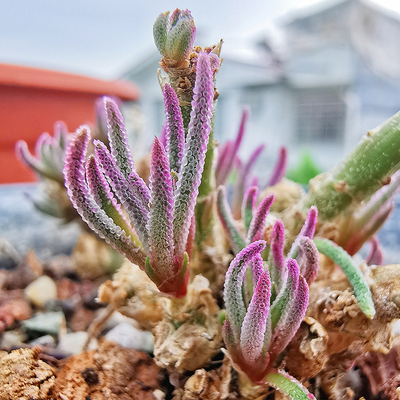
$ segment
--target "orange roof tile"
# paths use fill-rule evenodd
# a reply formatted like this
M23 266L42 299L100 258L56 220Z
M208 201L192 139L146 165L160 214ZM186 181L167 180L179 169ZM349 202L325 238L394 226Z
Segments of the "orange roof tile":
M69 73L23 66L20 66L0 63L0 85L21 86L55 90L91 93L101 95L105 94L117 96L123 100L137 100L139 96L139 89L132 82L119 80L113 81L108 81Z

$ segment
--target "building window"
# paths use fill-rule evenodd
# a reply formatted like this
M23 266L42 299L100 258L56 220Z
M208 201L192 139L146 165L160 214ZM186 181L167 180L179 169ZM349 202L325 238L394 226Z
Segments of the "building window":
M345 132L346 114L346 103L344 99L345 88L341 87L325 87L323 88L309 88L297 90L296 96L297 112L297 140L301 143L324 142L337 143L341 143L344 137Z

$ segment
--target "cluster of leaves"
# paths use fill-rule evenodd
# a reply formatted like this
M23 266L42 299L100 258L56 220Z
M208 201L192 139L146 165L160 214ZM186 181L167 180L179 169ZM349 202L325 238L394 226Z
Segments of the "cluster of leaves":
M85 164L85 156L90 136L89 127L80 127L68 146L64 171L65 181L71 201L82 217L93 230L145 271L163 293L180 298L185 295L189 275L188 264L188 253L193 241L193 218L195 205L202 174L208 138L211 128L211 117L213 93L213 74L209 54L200 52L197 62L197 70L191 117L187 136L185 140L182 118L177 96L171 86L166 83L163 89L167 116L166 150L156 137L151 150L150 183L149 188L136 173L121 115L115 103L110 99L105 98L104 103L107 115L110 150L100 141L94 141L95 154L90 156Z
M265 240L258 240L249 244L239 252L231 263L227 272L224 290L224 300L226 308L226 318L223 331L226 347L235 364L255 383L268 382L268 374L272 372L276 358L283 351L298 329L306 313L308 302L309 285L315 280L318 270L318 252L312 240L314 234L317 217L316 209L312 208L300 233L292 246L287 258L284 255L284 227L282 221L277 220L274 225L269 248L269 257L266 269L261 254L266 248ZM302 393L309 394L300 384L296 383Z

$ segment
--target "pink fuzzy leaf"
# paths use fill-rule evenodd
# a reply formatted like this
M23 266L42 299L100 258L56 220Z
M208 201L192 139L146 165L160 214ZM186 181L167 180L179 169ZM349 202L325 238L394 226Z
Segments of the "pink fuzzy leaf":
M224 299L227 315L232 324L232 328L237 339L238 340L240 336L240 332L244 318L246 314L246 310L242 295L243 278L246 270L254 259L261 258L260 252L266 247L265 241L260 240L251 244L238 253L231 263L226 274L224 289Z
M176 173L179 173L182 160L185 137L182 116L177 95L173 89L169 84L165 84L163 88L165 111L167 119L166 124L166 150L169 156L170 169Z
M273 359L283 351L295 334L300 326L301 323L306 314L309 300L309 288L303 276L298 277L298 284L294 296L290 299L284 312L273 333L270 345L268 351L270 354L271 359Z
M104 97L103 99L107 122L108 136L110 144L111 152L116 164L125 178L127 178L131 172L135 170L128 141L126 130L121 113L116 103L110 97Z
M244 359L250 364L254 364L261 358L264 342L264 338L267 322L271 292L271 284L268 269L261 274L250 303L242 325L240 339L240 345Z
M161 282L177 273L174 257L173 230L172 222L173 220L173 194L171 177L167 155L162 145L156 137L152 145L150 168L150 189L151 197L150 201L151 205L149 217L149 240L150 262L158 277Z
M281 289L283 285L286 280L286 272L284 251L285 237L285 229L282 221L279 218L275 223L273 227L271 238L269 262L268 263L272 282L275 284L278 294Z
M174 196L174 201L175 205L173 227L174 225L174 239L175 255L178 260L182 260L185 252L190 226L203 170L208 141L211 128L212 104L214 93L213 79L210 64L209 56L205 53L200 53L198 57L196 69L196 76L192 106L191 116L183 156L182 163L178 178Z
M272 173L269 181L268 186L273 186L279 183L284 176L286 172L287 166L287 151L286 147L282 146L279 151L279 154L277 162Z
M315 206L311 206L309 210L305 221L301 230L299 234L295 240L287 256L291 258L296 258L299 250L299 244L302 237L307 237L313 239L317 222L318 215L318 211Z
M141 242L143 247L148 255L149 243L149 234L147 224L148 224L149 212L143 207L142 203L136 193L131 190L131 188L124 176L118 168L113 158L106 147L102 142L96 140L94 141L96 158L99 162L102 172L106 177L113 191L116 195L127 213Z
M115 224L122 228L127 236L134 242L136 246L140 247L140 241L134 233L131 226L124 213L121 212L121 206L116 200L112 192L111 191L107 182L99 167L98 162L93 155L90 155L86 163L86 178L90 194L92 197L102 210L113 220Z
M257 160L264 148L264 144L262 144L256 148L250 156L248 161L242 167L238 169L238 175L237 179L235 183L234 191L234 195L232 203L232 209L233 215L235 219L240 219L241 215L241 204L242 204L245 191L251 178L251 172Z
M85 170L84 165L85 159L85 155L90 137L90 132L88 127L82 126L77 131L67 148L64 170L65 183L71 202L83 219L89 226L93 230L108 243L121 252L126 255L129 260L143 268L145 264L145 255L142 248L137 247L134 243L130 241L123 230L118 226L114 222L98 205L91 195L85 179Z
M297 289L299 278L299 268L296 260L288 259L286 264L287 268L287 278L285 284L274 301L271 306L271 329L273 333L275 329L280 322L294 300Z
M262 238L263 231L265 222L271 206L274 200L275 196L272 194L265 197L259 205L252 220L247 234L246 241L247 244L259 239Z
M299 243L299 250L297 258L297 262L300 268L300 273L305 279L308 285L315 281L319 268L319 253L312 239L305 237L301 237Z
M243 137L245 132L245 128L249 113L248 107L244 107L243 111L240 125L238 133L236 138L234 142L232 141L227 142L222 151L221 150L221 155L218 159L216 171L216 182L218 186L225 184L231 172L234 165L235 157L236 159Z

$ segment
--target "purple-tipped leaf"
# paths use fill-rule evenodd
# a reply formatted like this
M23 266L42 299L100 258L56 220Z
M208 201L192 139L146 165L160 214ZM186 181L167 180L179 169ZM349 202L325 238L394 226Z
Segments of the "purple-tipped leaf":
M242 208L242 216L243 218L246 231L248 231L252 220L253 218L253 211L255 207L257 199L258 193L258 188L255 186L251 186L246 192L244 196Z
M240 347L245 361L250 364L254 364L259 360L263 353L264 338L267 322L271 292L271 284L268 269L262 273L259 279L251 301L247 310L242 326L240 338Z
M165 84L163 88L165 111L167 119L166 124L166 149L169 156L169 161L170 169L176 173L179 173L182 160L185 137L182 116L177 95L173 89L169 84Z
M148 254L149 234L147 225L148 225L149 214L142 204L136 193L132 191L130 186L124 176L118 168L113 158L104 144L104 143L94 140L95 150L95 154L103 173L106 177L113 191L116 195L126 211L131 222L138 236L147 255Z
M271 238L269 262L268 263L272 281L274 283L278 293L286 280L286 271L284 251L285 239L285 229L282 221L279 218L275 223L273 227Z
M132 158L127 136L126 129L123 120L123 118L117 105L110 97L104 97L103 99L107 124L108 135L111 152L117 166L125 178L126 180L131 172L135 171L133 159Z
M271 206L274 200L275 196L272 194L265 197L259 205L252 220L247 234L246 241L247 244L262 238L264 226L265 222Z
M245 242L236 228L235 221L231 213L229 205L226 198L226 189L223 185L217 188L217 212L223 227L226 233L231 247L234 253L236 254L245 247Z
M243 110L241 121L238 133L236 138L234 142L231 141L227 142L222 151L217 163L216 174L216 180L217 186L225 184L231 172L241 144L245 131L246 122L248 118L249 112L248 108L246 106Z
M315 281L319 268L319 253L312 239L306 237L302 237L299 242L299 249L297 258L297 262L299 266L301 275L304 277L308 285Z
M282 146L279 151L278 159L275 165L269 181L268 186L273 186L279 183L284 176L286 172L287 166L287 151L286 147Z
M54 138L56 142L58 147L63 150L65 150L67 145L69 141L69 133L66 124L62 121L57 121L54 125Z
M174 198L175 202L174 219L173 223L174 227L174 239L175 255L179 261L182 259L185 251L190 226L203 170L208 141L211 128L212 104L214 93L213 79L210 67L209 55L205 53L200 53L198 57L196 72L196 76L192 106L191 116L183 156L181 168L178 177Z
M132 242L127 237L122 229L100 208L91 195L85 179L85 167L84 169L85 156L90 138L90 132L88 127L84 126L79 128L67 147L64 171L65 183L71 202L83 219L89 226L93 230L102 238L116 249L126 255L129 260L143 268L145 264L145 255L143 249L138 247Z
M366 205L354 215L354 220L352 223L352 229L353 231L345 248L350 255L354 255L370 237L372 237L382 226L391 213L394 208L394 198L400 187L400 170L393 175L389 184L384 186L374 194Z
M243 199L245 191L250 185L251 176L251 172L257 160L264 148L264 143L256 148L250 156L249 160L242 167L238 169L238 174L234 189L234 194L232 204L232 209L233 215L235 219L240 219L241 215L241 206Z
M313 239L317 222L318 215L318 211L315 206L311 206L309 210L305 221L301 230L299 234L295 240L288 254L288 258L296 258L299 250L299 244L302 237L307 237Z
M274 301L271 306L271 329L273 333L277 326L281 321L283 317L294 301L298 285L299 279L299 269L298 265L296 261L292 259L288 259L286 263L287 269L287 278L284 286Z
M140 247L140 241L134 233L130 224L126 219L125 215L121 211L121 207L114 197L104 176L101 171L97 161L93 155L90 155L86 163L86 178L90 194L99 207L113 220L115 224L122 228L127 236L132 240L137 247Z
M162 281L173 275L177 272L175 268L173 236L173 228L172 224L173 218L173 194L171 177L167 155L162 145L156 137L152 147L151 155L150 170L150 179L151 205L149 217L149 240L150 262L152 266L156 271L158 278Z
M383 265L383 253L382 248L378 239L375 235L369 240L370 244L370 249L365 261L369 265Z
M309 288L303 276L299 276L298 285L294 296L290 300L278 324L273 332L273 336L268 351L270 353L271 359L273 359L282 352L289 343L299 328L302 321L306 314L309 300Z
M238 341L242 325L246 312L245 304L242 295L242 290L244 275L246 270L254 259L261 258L260 252L266 247L265 241L259 241L251 244L242 250L231 262L227 272L224 287L224 299L227 315L232 326L233 331Z

